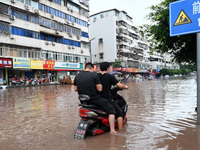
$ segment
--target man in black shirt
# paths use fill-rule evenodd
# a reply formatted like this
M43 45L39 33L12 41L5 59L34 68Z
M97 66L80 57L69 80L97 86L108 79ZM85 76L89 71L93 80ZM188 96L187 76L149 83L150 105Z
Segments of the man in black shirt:
M110 67L108 62L104 62L100 64L100 68L102 72L98 74L100 80L103 87L102 91L100 93L101 97L105 98L105 99L109 100L110 103L114 108L116 112L116 116L118 125L118 129L122 129L123 121L123 114L121 108L117 105L115 101L113 101L110 95L111 95L110 90L111 92L111 86L114 85L115 85L121 89L128 89L128 86L126 86L119 82L118 81L114 76L109 74L110 70Z
M76 76L74 80L74 89L79 95L81 94L85 94L89 96L91 100L86 103L91 104L92 104L96 105L100 107L108 114L108 118L110 126L110 132L111 134L116 133L114 124L115 122L115 113L116 113L114 109L107 100L103 98L98 94L97 95L97 91L101 92L102 90L102 86L99 79L97 74L93 73L93 69L94 67L92 63L86 63L85 67L85 71L81 72L78 74Z

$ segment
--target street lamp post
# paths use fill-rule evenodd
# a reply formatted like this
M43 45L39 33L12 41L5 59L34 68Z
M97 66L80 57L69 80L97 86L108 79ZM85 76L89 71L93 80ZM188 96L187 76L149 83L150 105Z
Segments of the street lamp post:
M89 40L90 53L90 61L92 64L92 59L91 46L91 41L92 41L96 38L93 38Z

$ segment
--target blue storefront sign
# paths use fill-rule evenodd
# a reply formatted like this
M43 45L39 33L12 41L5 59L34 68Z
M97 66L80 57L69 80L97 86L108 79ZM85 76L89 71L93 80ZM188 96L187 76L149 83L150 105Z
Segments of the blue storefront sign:
M170 30L170 36L174 36L188 34L193 33L200 32L200 2L196 0L178 0L180 1L176 1L169 4L169 8Z

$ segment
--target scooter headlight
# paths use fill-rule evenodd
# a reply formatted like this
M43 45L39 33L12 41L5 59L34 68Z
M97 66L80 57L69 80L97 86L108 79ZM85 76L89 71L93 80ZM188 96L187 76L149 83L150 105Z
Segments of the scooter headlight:
M89 117L97 117L98 115L94 112L85 112L88 116Z

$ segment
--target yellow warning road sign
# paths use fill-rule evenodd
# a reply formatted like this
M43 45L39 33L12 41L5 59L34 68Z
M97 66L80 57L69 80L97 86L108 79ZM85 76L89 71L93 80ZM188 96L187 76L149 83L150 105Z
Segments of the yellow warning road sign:
M191 19L190 19L184 11L185 10L181 10L181 11L177 18L175 24L174 22L174 26L182 25L185 24L192 23Z

